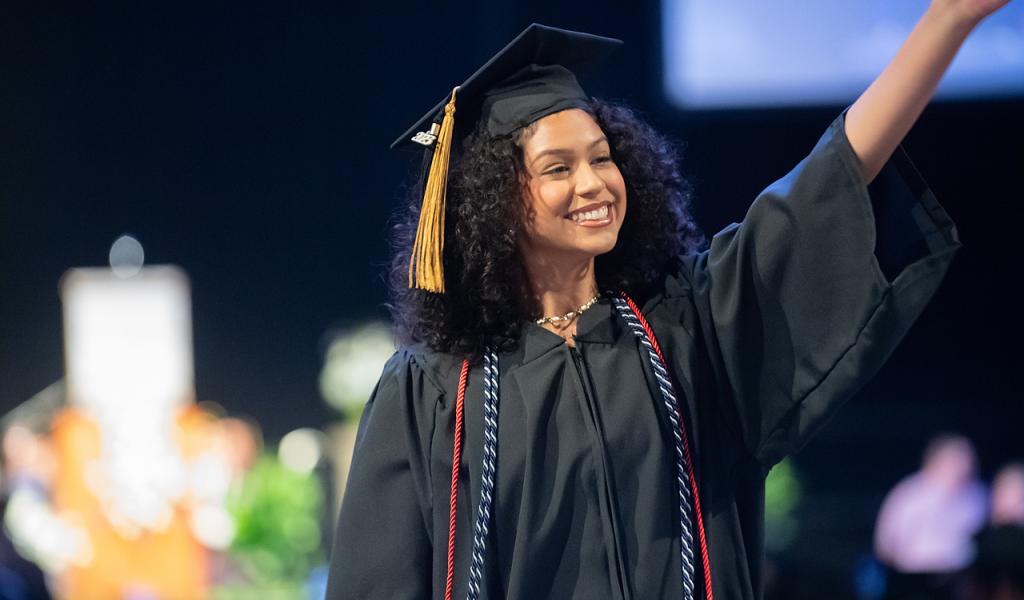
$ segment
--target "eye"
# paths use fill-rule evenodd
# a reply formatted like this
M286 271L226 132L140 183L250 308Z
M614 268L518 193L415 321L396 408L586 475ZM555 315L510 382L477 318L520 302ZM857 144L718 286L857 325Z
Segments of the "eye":
M544 175L551 175L565 173L569 171L568 167L564 165L558 165L548 169L543 172Z
M593 162L598 164L612 162L612 157L609 155L603 155L594 159Z

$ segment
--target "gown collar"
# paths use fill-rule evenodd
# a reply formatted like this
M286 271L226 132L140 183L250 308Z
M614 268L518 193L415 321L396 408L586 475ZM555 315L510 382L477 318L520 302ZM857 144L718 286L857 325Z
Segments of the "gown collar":
M607 295L602 295L598 302L579 317L576 337L577 342L586 343L613 344L618 340L623 330ZM560 348L565 343L562 337L529 320L522 325L521 337L523 350L522 363L526 363L536 359L553 350Z

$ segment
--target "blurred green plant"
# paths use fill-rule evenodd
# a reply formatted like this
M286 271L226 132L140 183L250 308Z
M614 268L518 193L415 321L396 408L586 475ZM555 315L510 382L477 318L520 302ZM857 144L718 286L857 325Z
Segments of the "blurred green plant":
M272 454L267 453L260 457L243 479L240 486L228 496L228 510L235 522L237 532L227 553L239 566L252 586L266 592L275 591L274 597L289 597L293 591L301 596L301 587L314 567L323 562L320 524L324 501L324 492L321 484L314 473L299 473L289 469ZM231 589L225 588L221 593L229 593Z
M788 457L773 467L767 475L765 483L765 523L766 547L769 552L777 552L786 548L793 540L797 531L797 522L793 512L799 502L802 490L797 473Z
M379 322L367 322L355 327L336 333L328 346L319 380L320 393L328 404L340 412L345 420L357 423L363 409L376 384L387 361L395 352L393 335L390 326Z
M234 584L217 586L211 593L211 600L305 600L307 595L302 585L295 582L285 582L287 583L269 584L257 586L250 584Z

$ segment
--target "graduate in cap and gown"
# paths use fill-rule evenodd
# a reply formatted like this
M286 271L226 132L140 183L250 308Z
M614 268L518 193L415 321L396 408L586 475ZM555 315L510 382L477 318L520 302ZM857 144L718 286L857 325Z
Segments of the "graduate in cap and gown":
M759 599L762 585L764 476L775 463L797 450L879 369L934 294L960 244L955 226L899 146L969 31L1006 0L935 0L890 65L857 101L833 121L805 159L756 198L744 218L704 243L688 212L689 192L669 143L627 108L589 97L576 78L620 45L621 41L532 24L393 144L425 149L426 177L394 239L398 250L392 268L393 312L403 345L387 364L362 417L330 564L328 599L468 598L561 599Z

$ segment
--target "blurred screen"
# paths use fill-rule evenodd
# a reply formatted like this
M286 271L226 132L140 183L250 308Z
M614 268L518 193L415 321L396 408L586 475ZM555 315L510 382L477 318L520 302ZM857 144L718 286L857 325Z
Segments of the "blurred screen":
M849 103L885 68L928 5L928 0L860 0L785 0L781 2L694 0L662 0L664 84L669 101L680 108L728 108ZM1024 96L1024 4L1012 3L982 23L969 37L939 88L937 98L960 99Z

